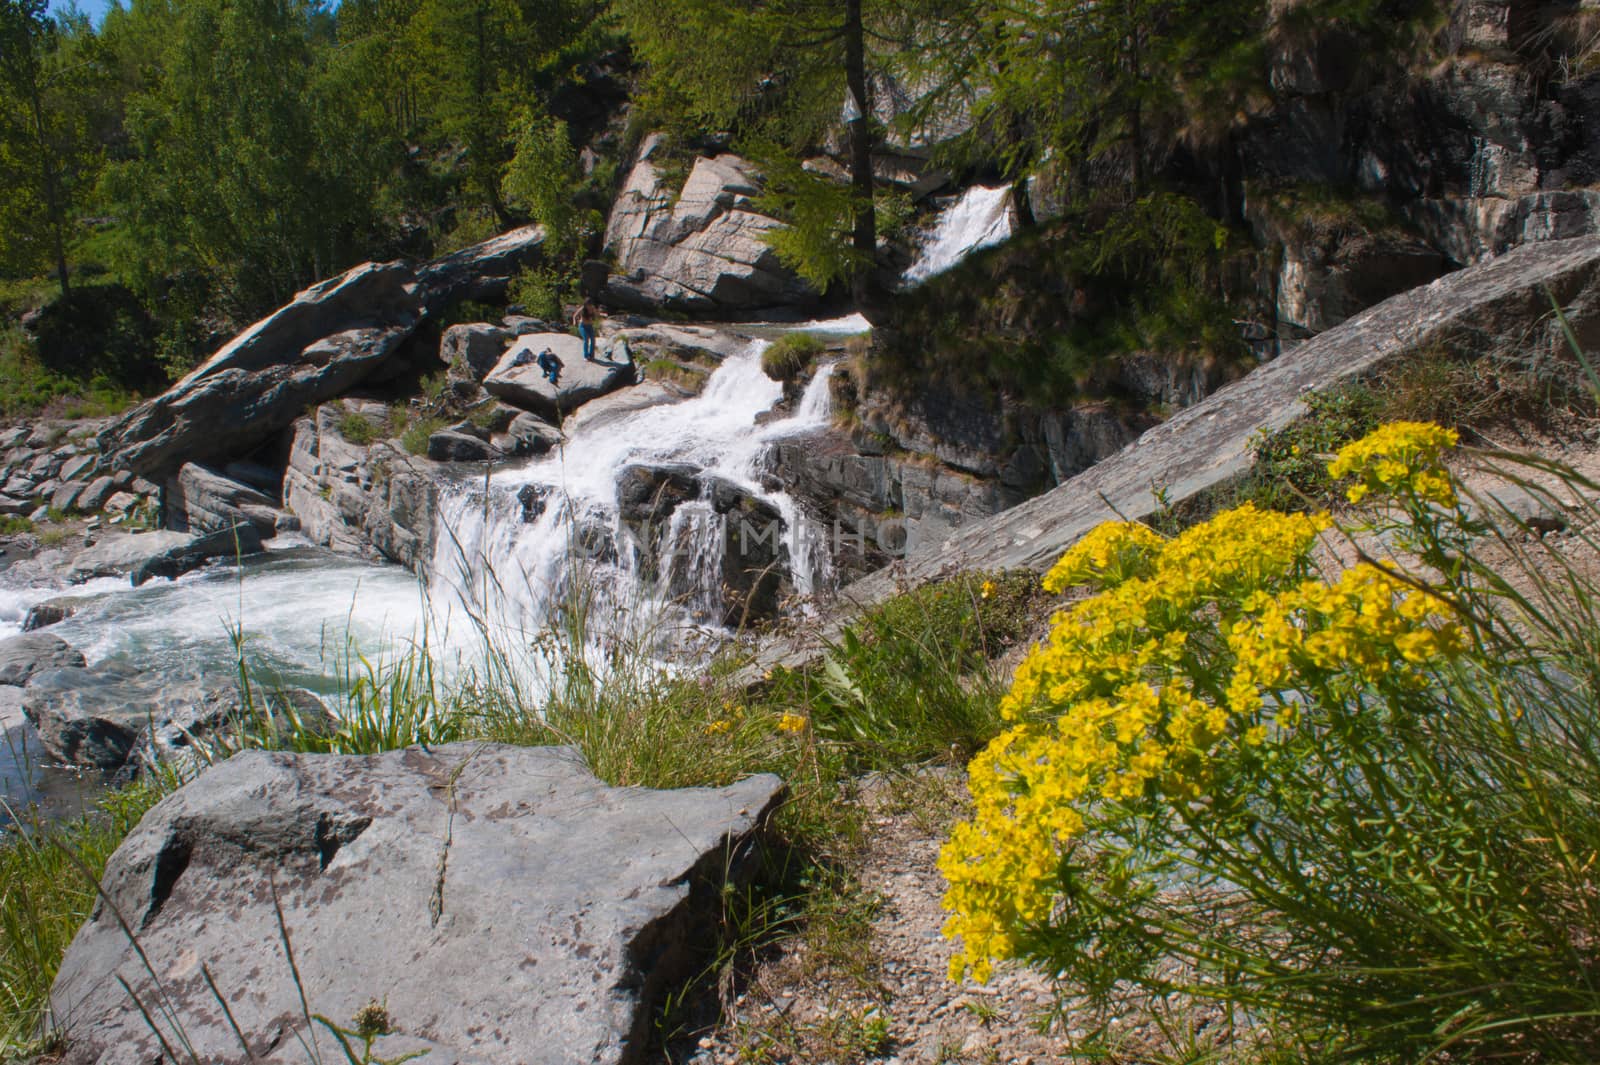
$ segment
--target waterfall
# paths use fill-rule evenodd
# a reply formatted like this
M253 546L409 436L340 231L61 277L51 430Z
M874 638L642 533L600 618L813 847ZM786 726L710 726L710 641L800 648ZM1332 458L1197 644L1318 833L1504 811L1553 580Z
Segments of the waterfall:
M942 215L935 229L923 245L919 258L904 274L903 283L914 286L951 268L973 252L1008 239L1013 231L1010 197L1011 187L990 188L976 186L967 190L955 204Z
M766 342L756 341L715 369L700 396L587 422L578 418L561 448L539 460L444 488L430 575L436 611L465 612L476 622L521 640L542 632L576 601L584 605L591 639L645 641L665 653L722 637L725 553L744 511L725 502L742 499L780 515L783 530L754 528L753 536L771 536L788 564L795 592L810 596L833 578L821 531L794 499L762 474L771 443L784 436L823 425L828 421L830 363L815 373L791 415L757 423L782 397L782 386L764 374L759 361ZM628 512L621 492L626 478L638 478L659 497Z

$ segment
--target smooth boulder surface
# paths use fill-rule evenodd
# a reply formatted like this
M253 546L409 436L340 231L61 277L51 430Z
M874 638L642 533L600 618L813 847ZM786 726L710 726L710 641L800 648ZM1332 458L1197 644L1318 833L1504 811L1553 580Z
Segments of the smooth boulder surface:
M452 377L479 382L495 367L514 335L511 330L488 323L455 324L446 329L441 340L440 359L450 370Z
M44 749L53 761L115 773L127 767L141 748L152 744L169 749L185 745L184 735L198 736L218 727L239 711L238 688L230 682L135 673L114 668L81 668L60 668L36 673L23 692L23 712L39 734Z
M144 1003L159 998L151 968L197 1056L207 1064L304 1061L299 1038L310 1039L279 931L279 909L310 1012L345 1024L372 998L386 1003L393 1031L373 1046L381 1058L427 1050L427 1065L618 1065L642 1060L651 1009L664 988L693 970L696 948L708 945L718 886L747 867L754 835L782 791L775 777L755 777L726 788L659 791L604 786L569 749L461 743L367 757L249 752L220 763L151 810L111 858L103 879L104 899L72 943L52 990L53 1018L68 1031L66 1065L141 1065L161 1057L159 1044L118 980L123 978ZM250 1047L248 1057L207 987L202 968L210 974ZM137 932L148 970L128 942L123 923ZM322 1030L323 1054L337 1053Z
M588 402L633 383L637 375L634 364L603 361L599 356L592 362L582 358L582 342L578 337L559 333L540 333L522 336L506 352L482 384L490 394L552 422ZM537 365L537 355L547 347L564 363L555 384L551 383Z
M168 550L141 561L130 573L130 580L136 587L156 578L175 579L202 566L213 558L236 559L261 553L263 549L261 536L256 527L247 522L240 522L234 525L192 537Z
M73 560L67 572L67 578L72 583L82 583L97 577L127 575L147 561L188 543L191 538L187 533L163 530L136 534L130 533L113 533L105 535L91 547L79 553Z
M36 674L47 670L82 666L86 663L83 654L63 640L51 634L28 632L0 641L0 685L24 685Z

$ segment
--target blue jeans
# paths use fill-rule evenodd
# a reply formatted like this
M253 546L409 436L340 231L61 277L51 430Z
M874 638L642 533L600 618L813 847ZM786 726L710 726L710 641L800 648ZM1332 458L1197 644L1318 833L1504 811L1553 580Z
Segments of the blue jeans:
M579 334L583 342L583 359L592 360L594 356L596 332L594 326L588 323L579 323Z

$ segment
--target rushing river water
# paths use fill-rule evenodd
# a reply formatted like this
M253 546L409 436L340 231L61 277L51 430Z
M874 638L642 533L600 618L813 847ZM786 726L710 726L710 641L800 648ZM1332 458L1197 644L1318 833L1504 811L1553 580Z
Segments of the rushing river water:
M831 364L817 370L793 411L773 414L783 389L759 368L764 340L754 340L715 369L699 397L572 420L565 443L548 457L446 485L441 495L430 574L340 556L288 535L242 566L209 566L174 581L156 580L136 589L123 577L70 586L0 571L0 638L18 633L30 606L63 595L79 600L75 614L49 630L82 651L91 666L118 663L144 671L233 673L242 651L254 677L337 696L342 673L357 654L378 668L424 643L445 678L480 663L489 641L529 662L531 684L554 664L527 652L580 581L590 616L590 645L631 638L656 653L704 650L727 635L719 615L727 521L711 503L712 485L729 487L782 517L777 531L791 586L801 597L826 590L833 577L826 535L789 495L762 474L771 443L828 422ZM659 564L646 560L618 504L618 477L632 465L677 467L704 486L702 494L673 508L661 540L669 549ZM973 189L944 214L906 280L920 282L1009 233L1004 190ZM9 805L42 800L68 812L96 789L70 774L41 773L29 729L14 728L0 738L0 800ZM774 337L793 330L839 335L867 330L864 317L781 326L739 328L741 334ZM527 509L528 492L539 498L539 513Z

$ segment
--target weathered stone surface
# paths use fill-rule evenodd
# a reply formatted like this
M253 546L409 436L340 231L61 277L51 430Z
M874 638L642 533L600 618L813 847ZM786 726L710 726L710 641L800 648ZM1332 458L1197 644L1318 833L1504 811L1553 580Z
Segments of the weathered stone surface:
M142 563L188 542L190 538L187 534L174 531L158 531L140 534L114 533L106 535L94 545L78 554L73 560L67 572L67 579L73 583L81 583L96 577L127 575Z
M441 341L440 358L450 369L452 375L480 383L494 368L504 353L509 342L515 335L511 330L487 323L454 325L446 329Z
M121 417L101 437L102 448L128 469L141 474L159 473L183 460L202 461L231 457L284 428L309 405L331 398L352 387L398 349L419 321L411 267L398 263L366 263L298 294L295 300L248 328L170 390Z
M533 225L520 228L433 261L417 270L417 294L426 312L435 316L451 305L460 301L497 302L503 300L508 282L522 267L536 263L541 255L545 232L542 226Z
M86 665L83 654L53 634L29 632L0 641L0 685L25 685L35 674L49 670Z
M160 1057L160 1046L115 978L120 975L144 1001L161 995L127 941L117 915L133 929L197 1055L207 1063L244 1063L246 1056L206 986L201 965L210 973L258 1062L300 1061L301 1008L279 933L279 910L311 1012L346 1022L373 998L386 1002L394 1033L376 1042L374 1054L388 1059L423 1050L430 1065L623 1065L643 1060L651 1005L690 967L711 933L696 922L722 882L748 869L752 837L781 791L775 777L754 777L728 788L656 792L602 786L568 749L456 744L364 757L248 752L215 766L153 809L113 855L103 879L105 899L73 942L52 990L51 1005L72 1034L62 1060L69 1065L131 1065Z
M261 537L273 536L279 511L274 500L255 488L195 463L186 463L169 485L167 499L167 524L171 527L202 534L231 528L242 523L251 525Z
M507 350L495 368L483 382L484 389L493 395L551 421L557 421L565 414L592 400L634 383L636 371L634 365L583 360L581 339L566 334L542 333L521 337ZM536 363L538 353L548 347L564 364L554 385L547 379Z
M255 526L245 520L231 526L188 538L185 542L140 562L130 573L131 582L137 587L155 578L175 579L202 566L213 558L239 558L260 553L263 549L261 535Z
M494 443L505 453L517 455L543 455L562 442L562 431L532 413L522 412L517 415L508 426L504 434L497 434ZM503 442L499 435L505 436Z
M430 560L438 493L437 467L383 442L368 447L351 443L337 429L348 404L327 404L295 422L284 484L284 507L300 521L302 533L312 541L332 549L369 558L384 558L416 569ZM381 405L372 404L373 414L381 414Z
M742 629L755 622L775 617L779 613L781 596L791 588L790 556L785 540L787 523L776 508L738 485L722 480L712 487L713 510L722 518L722 583L726 599L720 623L730 628Z
M76 509L79 498L83 495L89 486L85 483L80 481L69 481L61 484L50 497L49 505L53 509L62 513L67 513Z
M109 475L95 478L78 498L77 507L88 514L104 509L109 499L117 490L115 478Z
M92 474L98 461L94 455L80 455L64 462L61 468L60 475L66 481L73 481L88 480Z
M923 580L954 566L1046 568L1087 530L1118 515L1137 521L1158 508L1151 485L1164 489L1166 500L1175 504L1242 474L1251 464L1250 442L1259 432L1279 429L1303 415L1305 393L1325 390L1412 353L1438 345L1464 356L1488 355L1547 368L1570 360L1559 326L1549 313L1551 295L1560 302L1586 351L1600 343L1600 236L1523 246L1487 263L1450 274L1420 289L1396 296L1303 344L1145 433L1137 442L1048 493L1001 514L958 530L936 550L908 558L903 579ZM853 598L870 600L891 591L893 583L887 575L867 578L846 591Z
M758 309L816 303L817 294L782 263L773 248L761 238L781 223L754 210L750 199L760 191L759 179L748 162L732 154L698 158L675 202L652 161L658 141L648 139L614 206L606 233L606 246L617 265L605 289L606 302L641 310L663 309L697 315L746 315Z
M481 462L500 457L496 449L488 442L475 435L457 430L442 430L432 434L428 440L427 457L433 462Z

